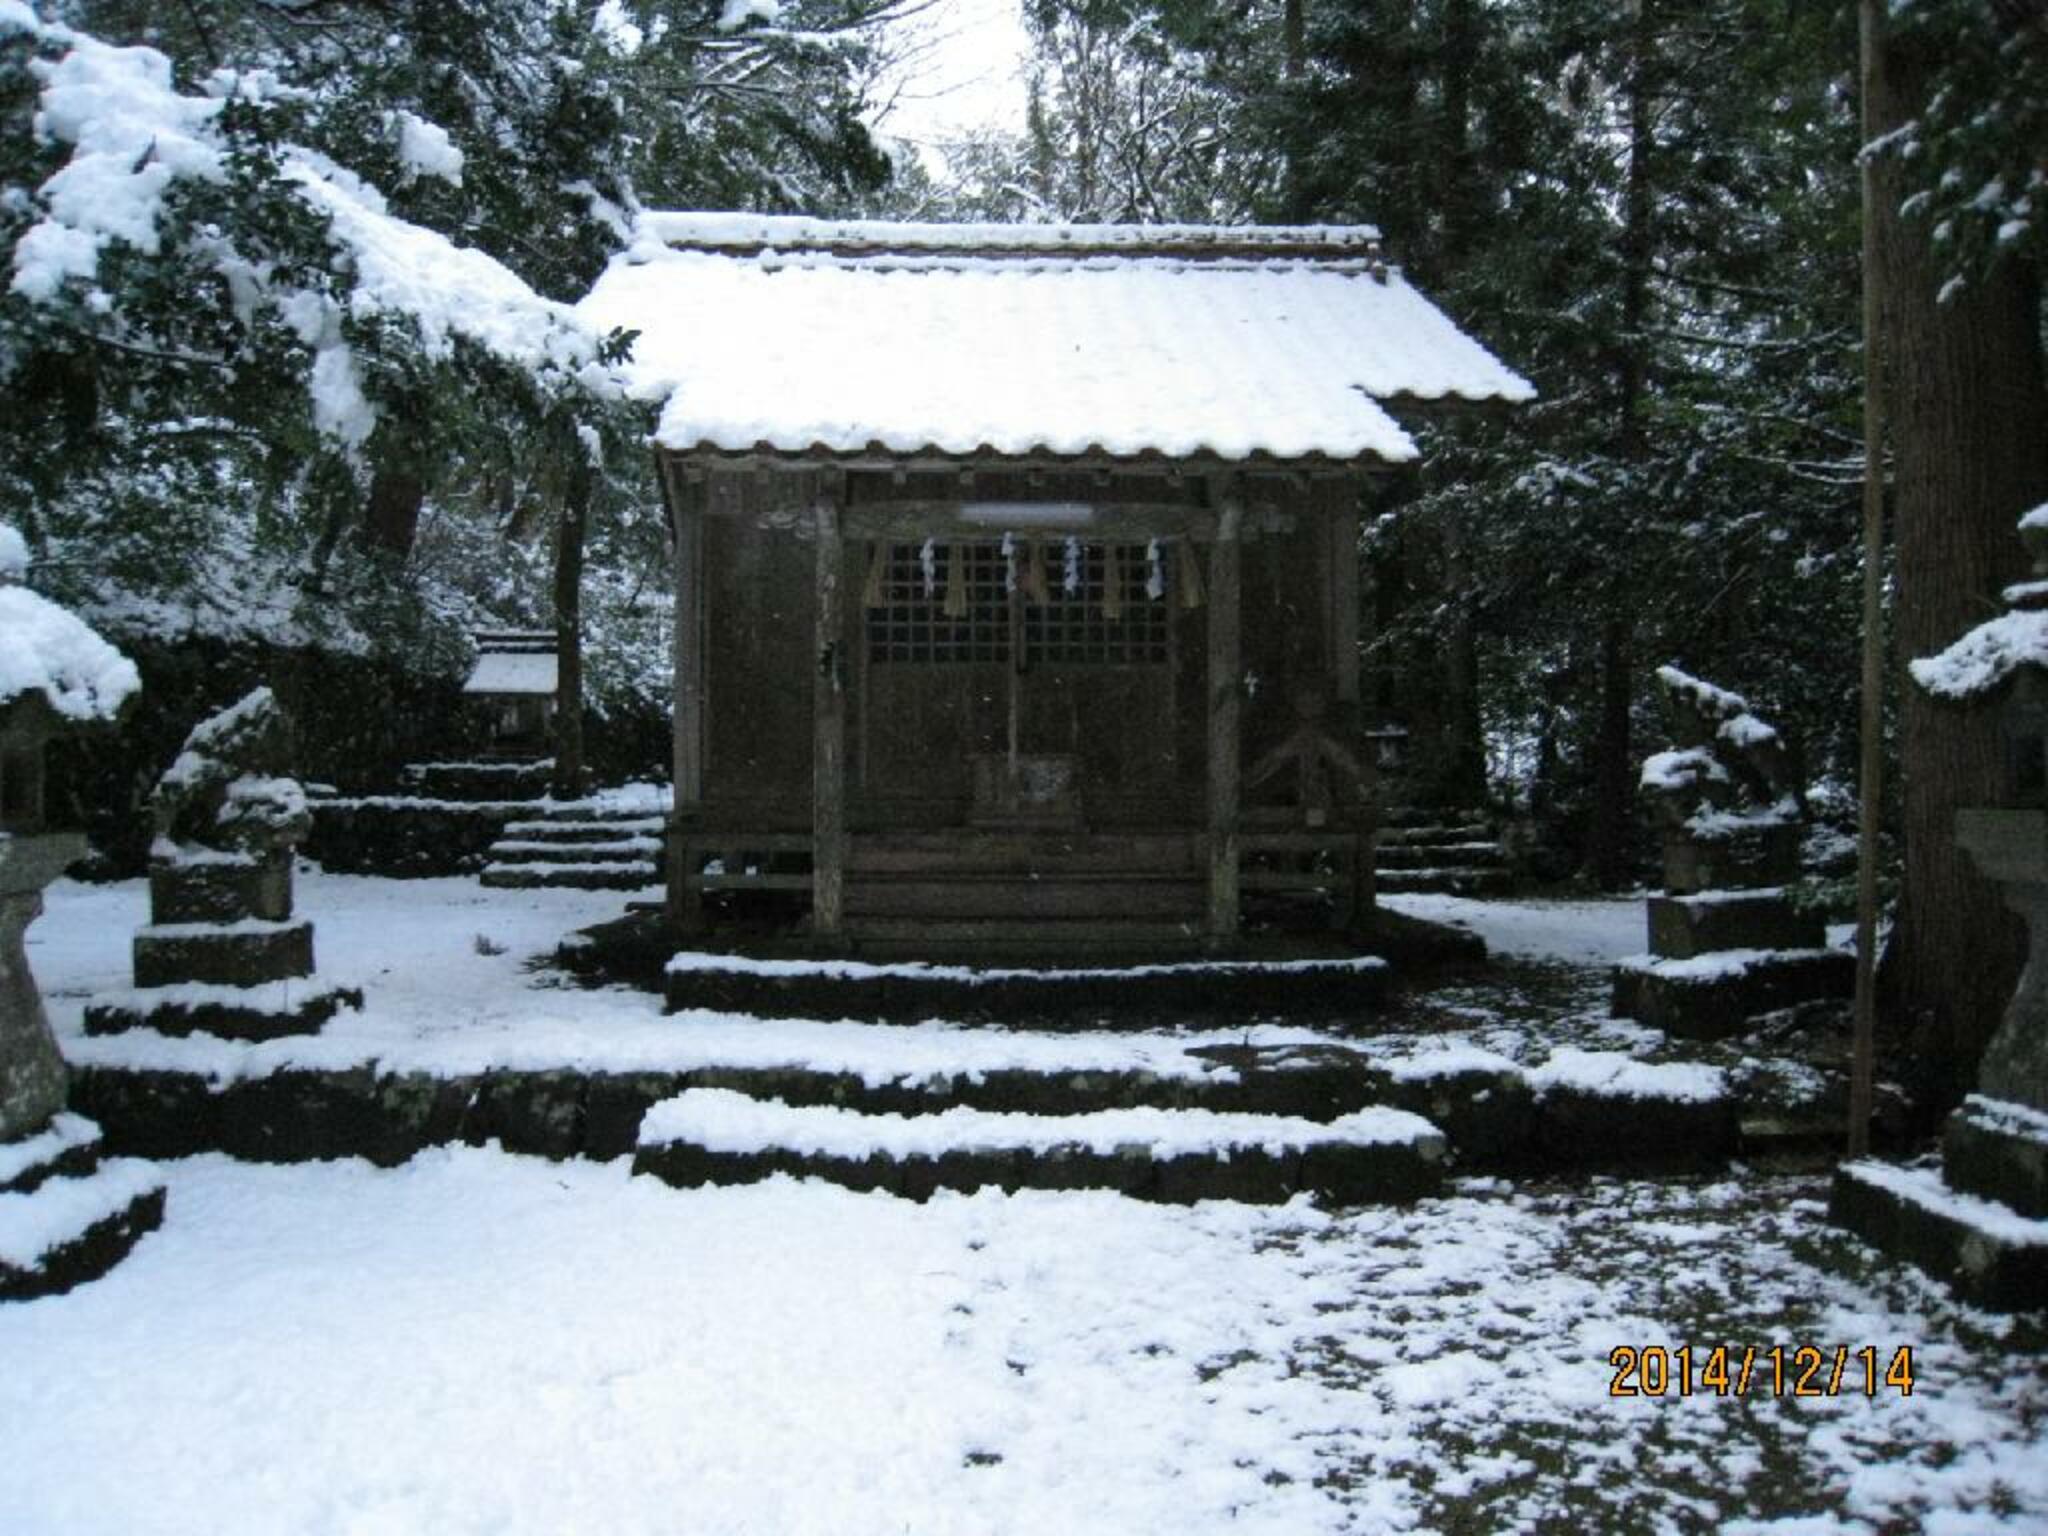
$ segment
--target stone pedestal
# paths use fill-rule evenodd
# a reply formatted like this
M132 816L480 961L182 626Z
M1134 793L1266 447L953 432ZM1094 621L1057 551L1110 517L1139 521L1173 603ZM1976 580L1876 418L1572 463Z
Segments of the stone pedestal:
M1782 821L1739 827L1711 835L1682 828L1667 829L1662 843L1665 889L1673 895L1689 895L1722 890L1752 890L1780 886L1798 877L1798 854L1803 828L1798 822Z
M1709 1040L1741 1035L1759 1015L1816 1001L1851 997L1854 984L1854 957L1826 947L1824 927L1818 916L1794 908L1782 885L1739 884L1701 889L1697 882L1710 877L1741 882L1784 873L1793 860L1799 826L1788 823L1737 843L1672 836L1666 843L1667 894L1651 897L1647 905L1649 953L1619 962L1612 975L1612 1012L1676 1035Z
M312 921L294 918L289 849L244 852L160 847L150 869L152 922L133 939L135 989L99 999L85 1011L86 1032L105 1035L140 1026L179 1036L197 1031L245 1040L317 1032L342 1006L360 1006L361 992L316 981Z

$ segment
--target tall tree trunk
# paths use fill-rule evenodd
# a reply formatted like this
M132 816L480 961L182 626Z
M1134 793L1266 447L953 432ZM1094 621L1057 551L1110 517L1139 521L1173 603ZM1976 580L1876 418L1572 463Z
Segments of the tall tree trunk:
M1626 461L1640 460L1644 446L1641 407L1646 385L1646 330L1650 308L1653 196L1655 19L1653 0L1634 0L1629 95L1629 161L1623 201L1624 220L1620 246L1623 275L1621 335L1616 355L1617 456ZM1619 889L1630 883L1633 861L1635 793L1631 715L1634 693L1632 623L1626 609L1634 594L1623 592L1611 597L1612 610L1603 624L1600 648L1600 711L1594 746L1594 803L1588 841L1588 866L1602 889Z
M380 467L373 475L365 512L365 531L372 550L402 559L410 555L414 546L424 497L424 486L421 480L409 471Z
M1304 0L1283 0L1283 62L1284 78L1298 79L1304 70L1306 49L1305 35Z
M1878 161L1879 270L1894 470L1897 583L1895 631L1900 662L1937 651L2001 607L2000 588L2025 573L2014 524L2025 510L2048 497L2048 382L2044 382L2038 275L2011 261L1938 304L1942 275L1927 225L1898 217L1905 191L1896 160ZM2022 926L1953 842L1956 809L1999 802L2006 767L1994 708L1938 706L1908 681L1899 690L1905 883L1880 978L1881 1015L1910 1040L1917 1086L1933 1107L1952 1102L1973 1083L1977 1061L2014 988L2022 958ZM1886 133L1911 120L1925 105L1933 60L1894 35L1881 48L1873 88L1876 127Z
M1445 639L1444 676L1448 722L1445 797L1461 805L1482 805L1487 793L1487 767L1481 708L1477 634L1471 588L1473 581L1463 507L1451 506L1442 515L1443 569L1450 602L1450 625ZM1477 0L1446 0L1443 13L1440 141L1435 172L1440 232L1434 276L1439 285L1453 282L1467 250L1472 227L1471 80L1478 44Z
M1445 0L1441 91L1442 113L1442 160L1439 168L1439 216L1442 222L1441 250L1436 279L1441 284L1457 271L1467 255L1479 209L1475 205L1476 168L1471 145L1471 98L1472 76L1480 46L1478 0Z
M1469 597L1473 579L1468 553L1463 508L1447 507L1440 517L1443 551L1442 571L1451 608L1442 661L1446 716L1445 769L1442 791L1447 801L1460 806L1479 806L1487 799L1487 767L1480 698L1477 636Z
M588 515L594 477L578 442L572 445L557 534L554 569L554 601L557 639L558 685L555 722L554 793L560 798L572 798L584 792L584 769L581 592Z
M1602 626L1599 660L1600 700L1593 755L1593 808L1588 834L1587 867L1602 890L1623 890L1633 883L1635 839L1634 794L1636 781L1632 744L1633 669L1630 625L1617 614L1608 618Z

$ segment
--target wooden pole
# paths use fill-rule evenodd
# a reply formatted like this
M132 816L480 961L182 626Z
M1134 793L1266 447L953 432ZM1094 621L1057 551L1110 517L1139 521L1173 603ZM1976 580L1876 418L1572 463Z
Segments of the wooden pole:
M674 607L673 660L673 798L668 847L668 896L671 921L680 934L696 935L705 929L697 847L690 841L702 812L704 723L706 676L703 636L703 523L709 488L702 473L680 473L664 458L662 480L671 510Z
M1882 777L1883 679L1885 653L1882 602L1884 550L1884 431L1880 342L1882 284L1879 271L1875 168L1867 146L1876 138L1875 111L1881 44L1881 0L1861 0L1859 50L1862 135L1866 148L1861 160L1862 224L1862 319L1864 358L1864 425L1863 555L1858 884L1854 1018L1847 1145L1851 1158L1868 1154L1874 1083L1876 946Z
M813 861L813 933L820 938L834 939L842 932L845 859L845 661L841 595L844 554L837 486L829 486L819 494L814 513L816 540L815 608L817 653L814 681Z
M1239 925L1240 891L1239 808L1241 780L1241 504L1233 488L1220 501L1216 540L1210 546L1207 639L1208 732L1207 817L1209 840L1208 940L1213 949L1234 943Z

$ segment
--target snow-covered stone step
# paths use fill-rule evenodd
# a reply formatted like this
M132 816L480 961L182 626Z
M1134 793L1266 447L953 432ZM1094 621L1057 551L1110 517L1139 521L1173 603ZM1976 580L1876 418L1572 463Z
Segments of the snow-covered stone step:
M654 839L560 842L523 839L506 839L494 844L490 850L490 859L496 863L601 863L622 862L646 864L661 853L661 843Z
M1375 857L1381 870L1404 869L1423 869L1449 867L1470 870L1496 867L1505 861L1505 853L1497 841L1430 843L1407 842L1380 846Z
M1378 839L1383 846L1412 844L1454 844L1462 842L1491 842L1496 841L1494 827L1484 822L1407 825L1392 825L1382 828Z
M161 1222L166 1191L158 1168L144 1160L122 1159L108 1162L83 1177L50 1177L30 1191L0 1194L0 1300L26 1299L63 1292L103 1275L129 1253L139 1238Z
M1145 1107L1332 1121L1376 1105L1411 1111L1444 1131L1465 1170L1525 1173L1711 1166L1743 1149L1741 1090L1712 1066L1561 1047L1536 1066L1470 1045L1375 1045L1351 1032L1244 1022L1202 1030L1062 1029L977 1028L961 1024L863 1024L836 1013L821 1019L742 1017L724 1010L642 1018L593 1030L571 1016L408 1043L383 1035L255 1044L143 1033L72 1040L73 1101L104 1128L107 1147L119 1153L171 1158L210 1150L260 1162L359 1157L388 1166L433 1145L497 1141L509 1150L557 1158L613 1159L633 1153L648 1108L693 1088L733 1089L755 1099L921 1117L961 1108L1004 1114L1070 1116Z
M2001 1204L1949 1188L1937 1167L1903 1167L1861 1160L1837 1168L1830 1200L1830 1218L1888 1254L1902 1259L1949 1285L1958 1295L1981 1306L2001 1311L2048 1310L2048 1221L2026 1217Z
M752 1182L783 1172L921 1200L940 1189L1109 1189L1132 1197L1182 1203L1213 1198L1277 1204L1305 1191L1335 1205L1416 1199L1439 1188L1447 1156L1446 1138L1430 1121L1409 1112L1375 1105L1326 1123L1279 1116L1141 1107L1074 1115L1037 1115L958 1108L928 1115L864 1114L834 1106L794 1106L722 1089L692 1089L654 1106L643 1120L633 1168L681 1187Z
M201 1033L227 1039L262 1041L316 1033L343 1008L361 1009L362 990L309 975L242 986L205 982L188 982L99 992L85 1010L83 1022L87 1035L108 1035L142 1027L173 1037Z
M642 803L611 804L579 802L543 803L535 808L539 819L550 824L603 824L615 826L631 824L640 829L658 831L665 827L665 818L661 808Z
M659 842L665 829L660 817L633 817L607 820L576 819L568 820L523 819L510 822L503 828L502 836L507 839L554 843L607 842L626 838L647 839Z
M1434 866L1421 868L1379 868L1376 873L1376 885L1381 892L1393 894L1447 894L1465 896L1501 895L1512 887L1512 877L1505 869L1456 866Z
M528 761L479 760L435 762L410 765L401 772L401 782L425 795L464 801L502 800L538 795L546 791L552 772L552 760Z
M73 1177L90 1173L98 1164L100 1129L93 1121L68 1111L55 1116L42 1131L13 1142L0 1143L0 1194L27 1193L54 1177Z
M1387 962L1374 956L1345 955L1279 960L1191 960L1143 964L992 965L935 963L923 960L878 963L837 959L771 958L684 950L666 966L669 1010L702 1009L769 1017L801 1016L914 1022L931 1018L1075 1023L1096 1027L1144 1028L1165 1013L1177 1019L1223 1015L1238 1018L1285 1011L1297 1016L1337 1013L1353 1024L1375 1011L1391 976ZM924 922L925 954L940 953L935 942L949 925Z
M492 888L519 889L554 887L600 890L640 890L657 886L659 881L655 866L650 862L625 863L605 862L555 863L520 862L489 864L478 877L481 885Z

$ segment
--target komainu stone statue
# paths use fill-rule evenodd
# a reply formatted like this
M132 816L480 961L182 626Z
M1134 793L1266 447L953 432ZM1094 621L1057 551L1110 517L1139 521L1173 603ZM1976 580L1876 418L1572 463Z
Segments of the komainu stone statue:
M288 772L292 748L289 722L269 688L260 688L195 727L152 795L156 833L150 860L151 923L134 938L135 990L87 1009L87 1032L106 1033L141 1026L167 1033L203 1032L248 1039L317 1031L342 1005L359 1005L359 992L314 982L313 924L293 915L293 851L312 824L303 788Z
M1641 778L1662 822L1665 892L1648 900L1649 954L1621 962L1614 975L1614 1011L1674 1033L1707 1039L1738 1034L1759 1014L1818 999L1846 997L1853 988L1853 959L1827 948L1821 919L1794 906L1786 887L1796 877L1807 812L1791 755L1778 730L1754 714L1744 698L1669 666L1657 671L1675 746L1648 759Z

